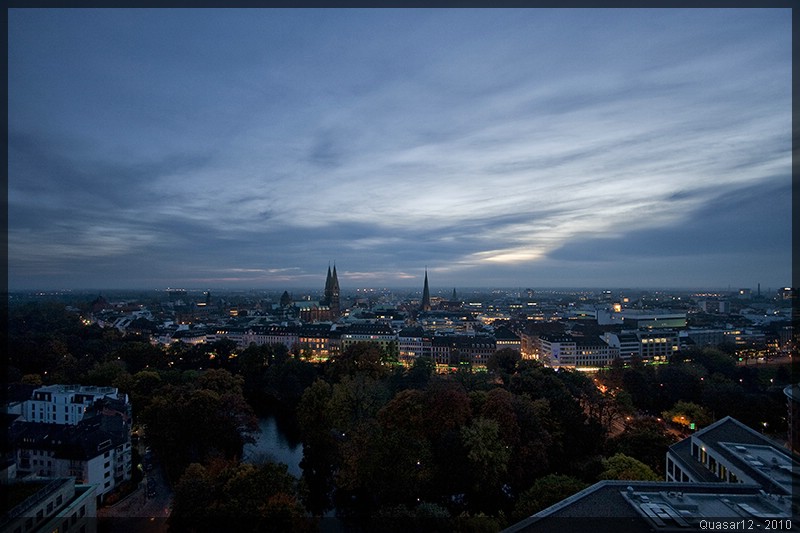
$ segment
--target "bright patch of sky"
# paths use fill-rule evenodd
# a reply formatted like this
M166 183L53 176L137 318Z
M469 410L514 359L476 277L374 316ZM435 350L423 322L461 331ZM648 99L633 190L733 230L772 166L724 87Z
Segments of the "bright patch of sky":
M320 286L328 263L335 260L342 285L420 286L425 265L445 286L754 286L782 286L791 282L791 11L787 9L471 10L467 9L93 10L17 9L9 10L9 288L143 288L195 284L206 287Z

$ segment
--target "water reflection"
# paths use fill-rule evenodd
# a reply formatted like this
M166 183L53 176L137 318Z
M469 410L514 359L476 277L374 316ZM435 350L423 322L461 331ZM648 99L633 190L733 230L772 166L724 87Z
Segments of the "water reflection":
M243 461L253 463L258 463L272 461L286 464L290 474L299 479L302 474L300 463L303 457L303 446L300 441L291 437L280 425L275 417L271 416L259 420L260 433L255 444L245 444L243 452Z

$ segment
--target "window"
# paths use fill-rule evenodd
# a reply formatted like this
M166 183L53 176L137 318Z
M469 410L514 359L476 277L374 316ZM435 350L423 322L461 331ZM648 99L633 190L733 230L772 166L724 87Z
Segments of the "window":
M79 516L82 517L86 515L86 509L85 505L82 505L79 510Z
M56 505L60 505L59 506L63 503L63 495L58 495L57 499L56 500Z
M50 514L52 513L54 505L52 501L47 504L47 513Z

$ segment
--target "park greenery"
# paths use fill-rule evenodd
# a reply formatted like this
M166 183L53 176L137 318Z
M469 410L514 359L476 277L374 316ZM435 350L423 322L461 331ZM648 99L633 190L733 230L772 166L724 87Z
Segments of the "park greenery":
M57 304L38 303L12 306L8 311L9 381L28 384L75 383L113 386L130 395L136 424L146 428L147 441L161 460L175 493L170 525L176 530L211 531L221 524L241 530L305 531L317 529L321 517L331 515L364 528L475 531L496 531L603 479L663 479L665 450L694 424L698 429L729 414L753 427L785 432L785 401L781 393L791 376L788 367L739 367L730 353L709 347L678 354L669 364L654 366L620 361L593 376L545 367L508 349L497 351L483 372L466 369L447 375L435 374L432 361L422 358L406 369L373 343L356 343L326 363L313 364L280 344L242 348L229 341L192 345L177 343L165 348L151 344L147 337L83 324L78 315ZM243 446L255 438L258 416L280 416L303 443L302 477L293 478L283 465L241 463Z

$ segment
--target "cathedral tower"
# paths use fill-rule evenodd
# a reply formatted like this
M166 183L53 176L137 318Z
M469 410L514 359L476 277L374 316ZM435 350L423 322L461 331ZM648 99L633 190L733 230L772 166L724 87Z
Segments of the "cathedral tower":
M330 300L329 304L333 317L338 318L340 315L340 288L336 269L336 265L334 264L332 276L331 281Z
M335 263L332 272L330 267L328 267L324 296L321 304L328 306L330 308L332 317L338 318L340 314L340 290Z

